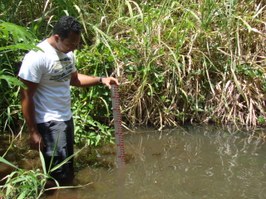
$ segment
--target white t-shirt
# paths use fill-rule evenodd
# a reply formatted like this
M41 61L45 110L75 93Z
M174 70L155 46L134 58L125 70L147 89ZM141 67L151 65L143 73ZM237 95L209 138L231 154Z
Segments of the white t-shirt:
M76 72L74 56L72 52L65 54L58 51L49 44L47 40L46 40L37 45L44 51L31 51L27 53L23 60L22 65L19 72L19 77L23 79L31 82L38 83L38 86L36 92L33 97L34 102L35 106L35 110L36 122L39 123L47 122L52 120L61 121L66 121L72 118L71 107L70 84L71 73Z

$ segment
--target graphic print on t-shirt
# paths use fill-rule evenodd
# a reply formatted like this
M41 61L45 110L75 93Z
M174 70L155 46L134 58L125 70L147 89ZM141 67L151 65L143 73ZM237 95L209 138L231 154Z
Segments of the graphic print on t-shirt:
M73 69L73 65L70 58L66 57L66 58L55 61L53 66L52 68L50 81L51 80L59 82L63 82L69 80Z

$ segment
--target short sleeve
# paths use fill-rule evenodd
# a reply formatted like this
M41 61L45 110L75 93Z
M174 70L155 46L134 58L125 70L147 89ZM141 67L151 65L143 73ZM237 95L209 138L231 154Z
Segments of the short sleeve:
M42 72L43 59L41 53L32 51L30 51L30 52L26 54L22 62L22 63L18 76L23 79L29 81L36 83L39 83L41 79L43 71Z
M73 73L77 71L76 64L76 58L74 53L72 52L70 52L69 55L73 63L73 67L72 72Z

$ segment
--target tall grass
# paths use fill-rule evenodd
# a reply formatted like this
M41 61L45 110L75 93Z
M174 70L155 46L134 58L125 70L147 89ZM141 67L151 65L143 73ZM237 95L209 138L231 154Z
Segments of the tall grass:
M265 71L265 6L262 1L246 1L242 2L230 0L216 1L211 0L199 1L174 1L170 0L150 1L114 0L96 1L47 1L38 3L39 12L32 12L31 18L18 6L19 13L26 19L35 19L29 23L41 22L34 29L36 33L41 32L49 33L52 23L63 14L72 14L79 19L84 26L83 41L83 46L77 53L78 67L81 72L97 75L113 75L119 78L121 84L120 89L124 125L149 125L156 126L160 129L169 126L175 126L189 122L212 122L220 124L232 124L238 126L254 127L260 125L265 125L266 112L265 99L266 86ZM109 91L101 87L84 90L74 90L73 94L74 110L76 116L87 115L92 116L92 121L104 122L110 125L110 99ZM78 126L85 122L77 117ZM25 0L20 5L28 5ZM104 116L97 119L97 115ZM19 23L30 24L21 21Z
M92 48L99 48L106 47L101 52L108 53L114 64L113 69L117 77L121 79L122 84L121 88L123 112L127 122L133 125L155 125L161 128L165 126L175 126L185 122L212 122L224 124L244 125L248 127L262 124L265 119L265 47L265 32L264 28L265 18L265 6L262 1L246 1L240 3L236 1L216 1L208 0L199 2L187 1L130 1L120 1L119 7L115 7L109 1L100 9L95 8L90 4L91 9L97 18L91 18L91 13L82 10L83 22L94 31L96 42ZM106 60L103 60L102 66L104 66Z

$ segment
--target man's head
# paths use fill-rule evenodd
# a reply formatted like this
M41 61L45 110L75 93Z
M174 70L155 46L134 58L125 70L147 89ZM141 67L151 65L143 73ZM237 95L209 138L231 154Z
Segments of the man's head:
M80 24L74 17L70 16L64 16L59 19L59 20L55 25L53 31L54 36L55 34L59 35L61 39L64 39L68 37L70 32L77 33L75 34L80 34L81 32L81 26Z
M56 43L56 48L60 51L65 53L75 50L78 46L80 42L81 26L81 25L74 17L70 16L63 16L63 17L59 19L59 20L55 25L53 31L53 35L55 39Z

